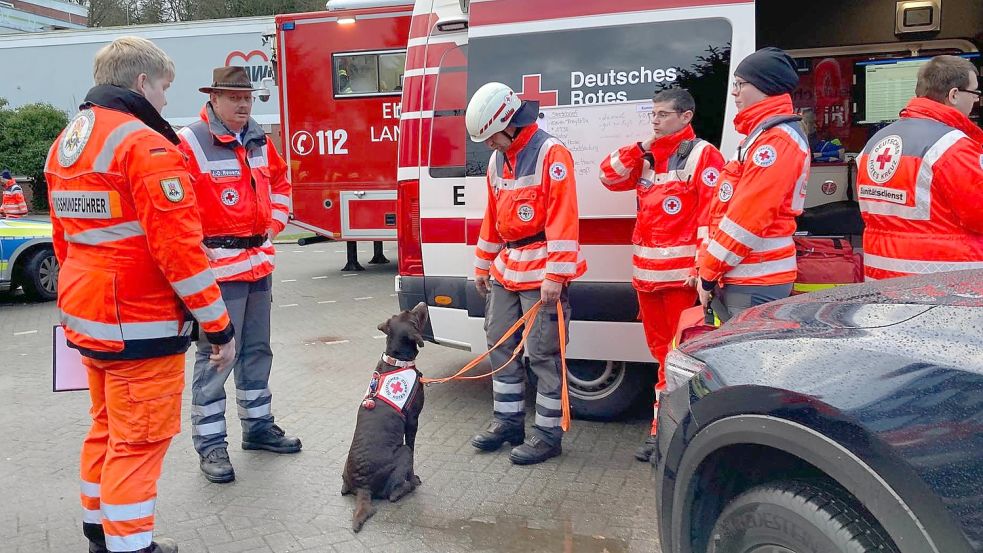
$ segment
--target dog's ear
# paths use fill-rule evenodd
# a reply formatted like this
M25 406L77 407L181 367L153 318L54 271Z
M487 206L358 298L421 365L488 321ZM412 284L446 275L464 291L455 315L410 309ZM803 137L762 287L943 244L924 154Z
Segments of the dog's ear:
M381 323L377 326L377 329L383 332L385 335L389 335L390 331L390 322L388 318L387 320Z
M426 303L420 301L410 312L413 317L416 329L421 332L425 327L429 317Z

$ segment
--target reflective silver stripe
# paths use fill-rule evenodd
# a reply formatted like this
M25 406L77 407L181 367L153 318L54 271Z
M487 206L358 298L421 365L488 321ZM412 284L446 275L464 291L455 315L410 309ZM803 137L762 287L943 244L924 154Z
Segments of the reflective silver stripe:
M497 270L501 273L504 280L520 283L525 282L530 282L541 281L545 276L545 270L543 269L524 271L518 271L506 268L504 262L501 257L497 257L494 262Z
M87 497L94 498L100 498L100 484L86 481L82 480L80 483L81 494Z
M181 297L187 297L202 292L216 282L214 275L210 267L193 276L171 284L173 288Z
M541 415L537 413L535 417L535 425L540 427L547 428L553 428L561 426L561 417L548 417Z
M191 309L191 311L197 320L201 323L207 323L219 320L226 311L226 306L222 298L220 297L211 304L207 306L199 308Z
M697 140L697 141L687 158L686 163L680 173L681 180L688 182L690 181L696 169L696 167L702 158L703 150L710 144L703 140Z
M150 547L152 541L153 531L148 531L124 536L117 536L109 534L105 535L106 546L111 551L127 552L134 551L138 551Z
M244 401L250 401L265 397L271 396L270 390L267 388L262 389L252 390L246 390L236 389L236 394L237 400Z
M493 401L493 411L501 413L517 413L524 412L524 401L507 402L499 401Z
M493 393L510 394L519 394L524 392L524 383L506 383L497 381L493 381Z
M706 226L699 226L697 229L697 238L702 241L704 241L709 238L709 228Z
M289 207L291 204L291 199L288 195L277 194L271 193L270 196L271 202L285 205Z
M479 269L484 270L489 270L491 263L490 261L478 258L475 258L474 266Z
M102 518L101 510L93 510L82 508L83 514L82 518L84 523L95 524L101 524Z
M226 434L226 422L223 420L216 422L198 425L193 425L193 435L198 436L208 436L218 434Z
M107 173L115 157L115 151L124 140L131 134L142 129L150 130L149 127L140 121L129 121L115 128L106 138L102 145L102 149L98 153L92 166L94 172L103 173Z
M633 255L646 259L661 260L689 257L694 257L697 249L695 245L688 245L672 247L649 247L638 245L633 245Z
M194 133L190 126L181 129L178 133L184 139L191 148L197 164L202 172L207 173L214 171L243 171L237 159L231 159L211 161L207 158L197 137Z
M238 414L240 418L258 418L270 415L271 413L271 403L249 408L238 406Z
M240 274L265 263L273 264L273 258L261 251L257 251L256 254L252 255L248 259L229 265L221 266L217 266L212 269L217 278L223 278Z
M545 269L547 273L561 275L572 274L576 272L578 264L573 262L557 262L547 261Z
M725 264L731 266L737 266L743 259L743 257L729 250L715 240L711 240L708 245L707 249L707 253L718 259Z
M790 257L777 260L758 263L743 263L735 267L725 275L728 277L743 278L758 277L788 272L795 271L797 267L795 255Z
M916 274L925 274L983 268L983 262L977 261L937 261L915 260L884 257L864 252L864 265L873 268L896 272Z
M752 250L757 249L763 238L745 229L725 215L719 225L719 229L727 234L743 245Z
M114 505L103 502L101 505L103 515L106 520L115 522L130 521L148 517L154 514L156 499L152 499L141 502L128 504Z
M603 169L600 172L600 179L602 183L607 185L616 184L622 182L630 176L630 173L620 159L619 150L616 150L609 155L609 162L612 169L617 174L617 178L607 178Z
M205 405L191 405L191 415L197 417L205 417L218 414L224 414L226 407L226 401L225 399Z
M289 216L281 211L274 209L272 212L272 218L277 221L285 225L289 222Z
M544 246L537 248L513 249L508 250L508 256L510 261L519 262L525 262L548 258L548 253L546 247Z
M65 233L65 238L68 242L87 245L97 245L145 235L144 231L138 221L132 221L130 222L84 231L74 234Z
M807 154L811 151L808 144L797 131L793 129L788 123L782 123L776 127L783 131L792 138L802 152Z
M638 280L650 282L672 282L684 280L690 276L690 269L656 270L641 269L634 266L633 271L633 277Z
M575 252L579 251L579 245L577 240L547 240L547 251L551 253L554 252Z
M154 322L121 323L122 335L124 340L138 340L175 337L179 335L177 321L158 321Z
M540 393L537 393L536 398L536 403L541 406L547 409L554 410L562 410L562 403L560 399L555 399L547 397Z
M483 251L493 254L499 252L503 247L503 243L492 243L479 238L477 242L477 247Z
M260 155L252 155L247 158L248 163L251 168L259 168L268 166L268 159L266 155L265 149L260 151Z
M72 330L86 335L97 340L118 341L123 341L123 336L122 331L119 325L103 323L89 320L74 316L62 311L60 318L62 324Z

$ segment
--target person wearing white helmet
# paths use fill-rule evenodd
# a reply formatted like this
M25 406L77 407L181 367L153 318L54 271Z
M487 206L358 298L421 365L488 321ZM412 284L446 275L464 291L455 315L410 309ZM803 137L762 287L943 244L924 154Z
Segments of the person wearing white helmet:
M525 370L521 360L514 360L493 376L494 418L487 428L472 439L471 444L481 451L495 451L506 441L514 445L509 458L515 464L536 464L561 454L561 363L556 309L558 299L564 311L564 321L569 325L570 311L566 284L586 272L586 264L579 247L579 220L572 154L560 141L537 127L538 102L523 101L505 84L492 82L477 89L466 110L466 125L472 141L483 142L493 150L487 169L488 202L476 249L475 284L480 294L486 297L485 328L489 348L496 344L509 328L540 300L544 302L529 334L526 346L531 368L538 378L535 420L528 440L525 434ZM504 364L521 339L517 332L489 356L494 368Z

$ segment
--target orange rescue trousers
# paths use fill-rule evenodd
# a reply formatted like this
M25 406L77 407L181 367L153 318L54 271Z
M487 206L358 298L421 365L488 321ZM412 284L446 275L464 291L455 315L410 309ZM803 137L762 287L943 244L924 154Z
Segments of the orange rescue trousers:
M658 393L664 389L666 381L664 369L665 359L674 336L681 312L694 306L697 300L696 289L687 286L661 289L653 292L637 291L641 319L648 347L652 355L658 362L658 379L655 387L657 399L653 405L653 412L656 413L658 408ZM651 434L656 435L656 421L653 415Z
M87 369L92 405L90 412L93 422L81 450L81 500L85 525L102 524L107 549L112 552L137 551L152 544L157 484L165 454L173 436L180 431L181 396L184 386L185 356L180 354L150 359L118 361L106 361L82 358ZM86 527L86 537L93 538Z

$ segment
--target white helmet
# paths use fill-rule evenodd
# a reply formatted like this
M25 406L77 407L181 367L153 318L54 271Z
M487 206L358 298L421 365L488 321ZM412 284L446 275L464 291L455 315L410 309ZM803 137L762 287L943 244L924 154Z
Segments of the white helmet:
M521 105L521 101L511 88L504 84L496 82L490 82L479 88L472 97L468 105L466 113L466 126L472 141L477 142L483 142L496 133L505 129Z

